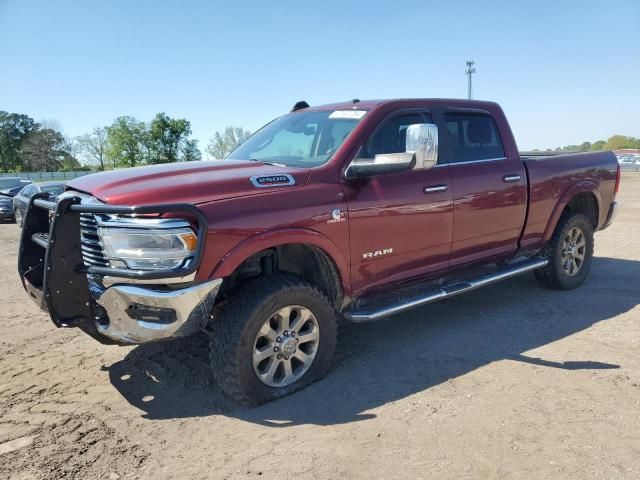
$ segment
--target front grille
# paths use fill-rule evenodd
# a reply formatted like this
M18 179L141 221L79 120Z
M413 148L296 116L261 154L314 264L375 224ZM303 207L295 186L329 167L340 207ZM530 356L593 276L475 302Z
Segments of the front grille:
M89 213L80 213L81 247L84 262L86 266L95 266L106 267L110 265L105 258L104 252L97 232L97 222L93 214Z

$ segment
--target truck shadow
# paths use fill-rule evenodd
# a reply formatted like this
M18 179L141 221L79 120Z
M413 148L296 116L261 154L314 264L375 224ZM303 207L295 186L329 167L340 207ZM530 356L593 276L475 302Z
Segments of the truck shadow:
M138 346L126 358L109 367L110 381L126 400L143 411L143 418L158 419L224 415L255 423L276 427L304 424L333 425L376 418L369 410L424 390L493 362L505 360L523 362L542 368L572 370L620 368L602 358L569 358L562 362L545 359L543 352L525 353L578 332L628 311L640 303L640 262L610 258L595 258L588 281L579 289L569 292L552 291L539 286L532 276L521 277L371 324L342 323L334 368L325 379L294 395L256 408L242 407L223 396L207 370L206 338L198 336L169 343Z

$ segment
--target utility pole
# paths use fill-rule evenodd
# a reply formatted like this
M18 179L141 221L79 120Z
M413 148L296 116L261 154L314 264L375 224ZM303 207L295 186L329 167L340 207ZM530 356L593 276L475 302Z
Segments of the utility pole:
M474 66L476 61L470 60L466 62L467 70L466 68L465 72L468 77L468 99L472 99L472 75L477 72Z

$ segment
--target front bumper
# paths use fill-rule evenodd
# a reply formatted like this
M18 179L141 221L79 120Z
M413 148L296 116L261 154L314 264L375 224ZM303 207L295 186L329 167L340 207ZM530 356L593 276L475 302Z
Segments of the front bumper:
M97 282L90 280L90 288L97 304L101 307L96 317L96 326L99 333L119 343L137 344L191 335L205 327L211 313L222 279L215 279L210 281L191 285L181 288L167 288L160 285L115 284L105 289Z
M203 253L207 227L206 218L197 208L190 205L164 205L144 207L129 207L82 204L81 196L68 196L55 203L46 201L40 194L33 197L25 215L19 252L18 269L25 290L42 309L48 312L57 327L78 327L101 342L109 344L137 344L190 335L206 325L222 281L218 279L202 282L193 281ZM81 249L80 214L97 212L122 215L185 214L197 223L199 243L194 258L187 266L176 269L148 271L135 271L86 264Z

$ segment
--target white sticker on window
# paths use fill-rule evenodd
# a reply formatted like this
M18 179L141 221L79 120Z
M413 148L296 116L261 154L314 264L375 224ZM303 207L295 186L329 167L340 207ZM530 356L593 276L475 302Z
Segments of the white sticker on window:
M366 110L338 110L332 112L329 116L330 119L360 119L366 114Z

